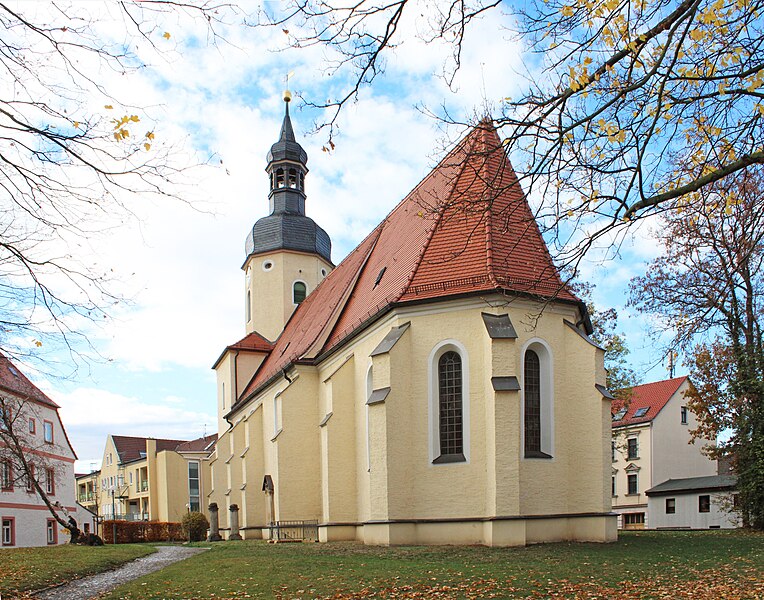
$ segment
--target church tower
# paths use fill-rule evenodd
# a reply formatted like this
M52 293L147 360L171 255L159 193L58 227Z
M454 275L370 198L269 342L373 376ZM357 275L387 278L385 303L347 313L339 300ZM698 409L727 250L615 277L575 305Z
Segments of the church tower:
M305 214L305 181L307 173L307 154L296 140L289 113L290 91L284 91L285 114L279 138L268 154L266 171L270 180L269 206L270 214L256 222L245 243L247 257L243 266L245 274L245 317L247 334L256 331L271 341L277 339L293 311L331 270L331 242L327 233Z

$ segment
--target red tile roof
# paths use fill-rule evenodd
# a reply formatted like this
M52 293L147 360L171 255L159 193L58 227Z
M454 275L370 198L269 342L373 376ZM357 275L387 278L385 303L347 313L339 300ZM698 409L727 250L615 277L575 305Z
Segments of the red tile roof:
M146 448L146 441L150 438L112 435L115 447L119 456L119 462L124 463L130 462L141 458L145 458ZM181 444L188 443L184 440L156 439L156 447L157 451L170 450L174 450Z
M230 350L238 351L269 353L273 348L273 343L268 340L257 332L252 332L237 342L225 348L212 367L214 370Z
M198 438L190 441L178 444L175 450L178 452L203 452L208 450L216 443L218 436L217 434L212 434L207 436Z
M31 399L56 409L60 407L38 388L18 369L13 364L8 358L0 353L0 389L7 391L20 396L26 399Z
M631 395L627 407L623 401L616 400L612 402L611 407L612 414L616 414L626 406L627 411L622 419L613 421L613 427L618 427L629 425L649 422L654 419L680 387L688 379L687 375L671 379L636 386L631 389ZM641 408L648 408L644 416L637 417L633 415Z
M469 133L306 299L294 312L271 352L241 396L234 409L281 371L297 360L311 360L332 349L363 328L366 322L395 305L483 292L508 291L581 303L562 282L550 256L494 125L485 120Z

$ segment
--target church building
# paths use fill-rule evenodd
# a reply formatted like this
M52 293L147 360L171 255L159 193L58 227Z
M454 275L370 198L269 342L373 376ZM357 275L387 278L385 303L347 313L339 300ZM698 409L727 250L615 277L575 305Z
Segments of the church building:
M245 337L225 349L213 367L217 371L219 440L211 461L211 488L207 501L219 506L222 534L234 518L244 538L270 537L273 523L316 521L320 541L356 540L369 544L483 544L500 546L562 540L614 541L617 533L610 495L610 394L605 389L604 353L588 336L592 330L586 307L560 279L494 125L487 119L472 129L339 265L332 265L330 236L306 214L307 153L296 140L289 113L289 94L280 136L267 156L270 214L257 221L247 237L244 266Z

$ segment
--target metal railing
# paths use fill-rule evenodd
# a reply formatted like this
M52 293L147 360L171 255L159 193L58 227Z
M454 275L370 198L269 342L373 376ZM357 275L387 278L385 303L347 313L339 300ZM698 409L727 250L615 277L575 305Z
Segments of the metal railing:
M318 541L318 520L294 520L292 521L276 521L269 526L270 532L270 539L280 541Z
M82 503L83 502L87 502L95 500L95 494L91 492L92 493L80 493L78 496L78 502Z
M149 513L129 513L125 516L125 520L132 521L149 521Z
M148 491L148 487L149 487L147 479L143 481L139 482L136 485L137 491L141 492L145 492Z

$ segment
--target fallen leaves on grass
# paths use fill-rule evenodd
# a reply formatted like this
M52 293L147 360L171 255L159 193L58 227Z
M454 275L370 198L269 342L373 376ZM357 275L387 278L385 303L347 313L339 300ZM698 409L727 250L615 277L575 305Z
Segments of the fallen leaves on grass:
M424 583L397 585L374 589L366 588L356 591L324 596L324 600L382 599L390 600L420 598L522 598L610 600L683 599L691 600L751 600L764 598L764 577L759 569L749 568L739 570L732 567L699 571L689 570L681 575L669 577L663 576L634 580L625 580L611 586L595 581L573 582L562 580L532 581L530 590L517 588L512 580L502 582L491 579L470 579L456 583ZM282 595L277 594L277 598L297 600L306 596Z

